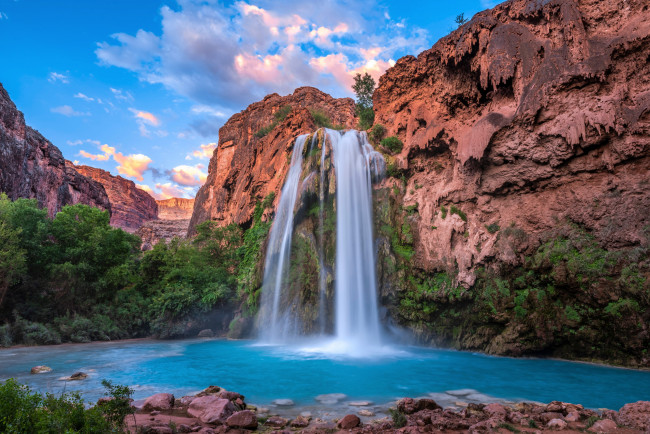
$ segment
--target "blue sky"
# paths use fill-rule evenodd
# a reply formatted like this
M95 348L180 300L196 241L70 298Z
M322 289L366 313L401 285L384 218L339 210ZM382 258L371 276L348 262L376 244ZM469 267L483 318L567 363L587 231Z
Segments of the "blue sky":
M377 77L400 57L430 48L439 39L455 27L454 18L461 12L468 16L498 3L490 0L424 1L379 1L333 0L311 1L113 0L0 0L0 80L30 125L59 147L68 160L101 168L136 182L159 198L175 196L193 197L205 178L210 155L218 139L218 129L232 115L271 92L285 94L302 85L315 86L337 97L354 96L349 87L355 72L368 72Z

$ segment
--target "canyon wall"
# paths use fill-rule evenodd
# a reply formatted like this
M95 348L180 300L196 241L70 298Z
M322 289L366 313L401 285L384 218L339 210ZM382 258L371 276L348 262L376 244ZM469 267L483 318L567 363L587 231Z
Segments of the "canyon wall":
M171 198L163 200L157 200L158 208L158 219L144 223L135 233L142 239L142 250L149 250L161 240L168 242L175 238L185 238L187 234L194 205L194 199L176 198Z
M6 193L10 199L25 198L35 198L41 207L47 208L51 218L65 205L80 203L111 211L108 195L101 184L80 174L73 165L67 164L60 150L35 130L25 124L24 116L17 108L2 85L0 83L0 191Z
M556 0L548 1L510 1L483 12L420 55L402 58L382 76L374 96L375 122L387 127L388 135L396 135L406 144L393 163L408 177L403 205L418 205L418 220L414 224L415 264L428 271L458 265L460 281L466 286L473 285L477 267L494 258L513 263L514 252L497 250L498 233L486 230L488 225L515 226L527 233L527 239L518 251L537 245L541 234L567 219L584 226L602 243L613 248L638 245L644 239L643 228L650 224L650 136L650 12L646 1L594 1ZM455 213L444 219L440 208L453 206L463 211L465 220Z
M208 178L197 194L190 226L190 234L198 223L208 220L213 220L225 225L233 222L246 225L250 223L256 203L273 192L277 200L290 164L291 154L295 139L298 135L313 132L317 124L328 123L333 127L351 128L355 125L354 102L350 98L336 99L314 88L304 87L295 90L294 94L282 97L276 94L267 95L262 101L252 104L243 111L231 117L220 130L218 146L210 160Z
M146 222L157 218L159 208L156 200L146 192L136 187L135 183L120 176L113 176L107 171L100 169L83 165L79 166L75 166L69 161L65 163L73 168L81 174L98 182L104 186L110 202L112 211L110 222L111 226L123 229L128 232L134 232Z
M158 207L158 218L164 220L187 220L191 219L194 206L194 199L178 198L171 198L163 200L156 200Z

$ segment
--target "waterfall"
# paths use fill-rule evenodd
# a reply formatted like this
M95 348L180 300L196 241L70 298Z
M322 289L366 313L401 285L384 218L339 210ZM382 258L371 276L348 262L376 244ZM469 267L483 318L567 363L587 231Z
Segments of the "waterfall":
M383 176L385 165L383 158L368 142L366 134L352 130L344 133L327 129L319 135L321 142L318 169L314 168L318 160L310 160L312 154L319 151L313 139L307 152L303 152L307 136L300 136L295 142L290 169L283 187L275 219L271 230L265 265L262 306L258 322L263 340L274 343L285 342L300 337L302 329L317 330L322 336L327 329L326 311L334 311L334 335L339 347L356 348L377 346L381 344L381 329L379 320L376 279L372 184ZM319 267L317 279L318 294L313 303L319 306L300 306L300 297L289 293L289 287L293 282L288 281L291 258L292 237L298 224L307 217L303 214L296 217L300 207L310 200L318 207L317 230L314 237ZM336 219L335 232L336 242L334 263L327 265L324 250L324 211L328 176L333 176L337 184L333 199ZM306 327L299 318L298 312L308 308L318 313L312 327ZM334 300L327 298L327 270L334 270ZM326 170L326 154L331 149L331 174ZM312 199L306 196L315 181L319 184Z
M262 291L264 299L262 302L267 311L265 314L269 322L263 334L265 339L276 342L286 338L289 333L291 325L291 319L286 315L280 315L280 305L283 285L286 278L293 231L294 210L296 201L303 157L303 150L307 135L300 135L295 142L290 169L283 187L275 218L270 234L266 257ZM271 310L268 312L269 303Z

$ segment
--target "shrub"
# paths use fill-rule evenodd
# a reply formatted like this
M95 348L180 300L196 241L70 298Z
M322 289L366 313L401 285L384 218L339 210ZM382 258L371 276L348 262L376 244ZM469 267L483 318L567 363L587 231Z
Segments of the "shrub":
M256 138L261 138L265 136L275 128L276 124L277 123L272 123L268 125L264 127L263 127L255 133Z
M381 145L388 150L393 153L399 153L401 152L403 148L403 144L401 140L397 137L395 136L391 136L386 138L385 138L381 141Z
M0 347L8 347L12 345L12 340L11 329L9 324L5 324L5 325L0 326Z
M493 234L499 231L500 230L500 226L498 224L494 223L490 224L485 226L487 230L490 234Z
M448 211L448 210L445 206L441 206L441 218L444 219L446 218Z
M374 121L374 111L372 107L366 108L360 107L362 106L357 105L357 109L356 111L359 118L358 129L364 131L362 130L367 130L373 125Z
M405 426L406 426L407 422L406 416L398 410L393 408L389 408L388 410L393 422L394 427L397 428L401 428Z
M386 133L386 128L381 124L377 124L372 127L370 134L370 139L375 143L379 143L384 137Z
M332 128L332 124L331 120L327 114L322 111L315 109L311 109L310 112L315 123L317 127Z
M454 205L451 205L450 209L450 213L458 215L463 221L467 222L467 217L465 213Z
M279 122L282 122L288 115L292 110L292 109L291 105L286 105L282 107L274 114L274 118Z
M26 320L16 313L14 311L15 318L15 322L13 326L13 333L17 342L21 342L28 345L36 345L61 344L61 338L57 331L51 330L45 325L37 322L33 322Z

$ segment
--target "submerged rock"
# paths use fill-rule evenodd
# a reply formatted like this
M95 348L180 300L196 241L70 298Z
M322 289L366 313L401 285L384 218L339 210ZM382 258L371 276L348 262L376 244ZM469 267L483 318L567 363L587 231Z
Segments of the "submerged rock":
M347 398L347 395L346 395L342 393L331 393L329 394L325 394L317 395L314 399L322 404L326 405L330 405L335 404Z
M38 374L42 373L51 372L52 370L53 369L49 367L44 365L37 365L39 366L32 367L30 373L33 374Z
M295 405L294 401L290 399L277 399L272 401L273 404L279 406L291 406Z
M86 379L89 375L85 373L80 371L79 372L75 372L75 373L68 377L63 377L59 378L59 380L68 381L73 381Z

